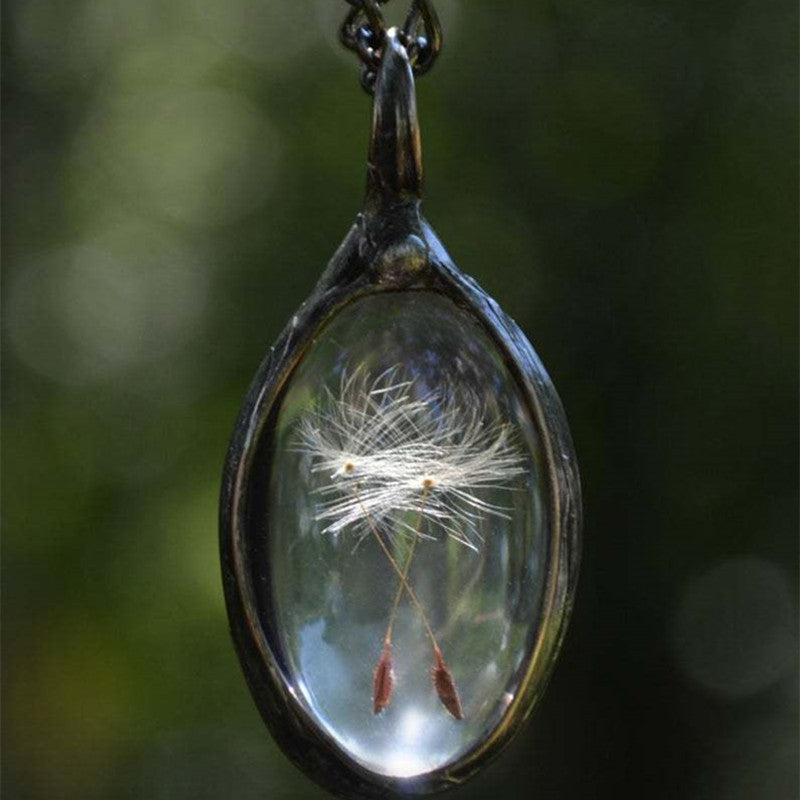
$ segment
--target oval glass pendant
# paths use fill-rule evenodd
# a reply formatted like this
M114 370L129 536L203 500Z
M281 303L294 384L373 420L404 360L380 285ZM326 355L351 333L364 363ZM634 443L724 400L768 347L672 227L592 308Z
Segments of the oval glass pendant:
M221 556L226 599L233 636L250 689L268 727L287 755L316 781L346 798L432 793L461 783L511 739L540 697L564 633L576 581L579 554L580 494L577 468L562 408L544 369L521 331L478 286L455 267L420 212L421 162L412 70L396 30L388 31L376 86L366 205L308 301L303 304L261 366L239 417L226 462L221 505Z

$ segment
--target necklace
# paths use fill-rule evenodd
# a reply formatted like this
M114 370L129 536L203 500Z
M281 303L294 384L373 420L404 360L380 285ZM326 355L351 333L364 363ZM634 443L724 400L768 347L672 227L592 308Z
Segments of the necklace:
M379 0L349 0L340 40L362 59L361 85L374 97L364 207L318 283L263 361L243 405L228 452L221 500L221 557L225 595L234 642L253 697L269 729L288 756L313 779L341 796L373 798L435 792L462 783L510 740L530 714L551 672L572 604L579 560L580 492L577 467L563 410L544 368L522 332L475 283L456 268L421 212L422 168L414 79L432 68L443 40L431 0L414 0L403 28L386 28Z

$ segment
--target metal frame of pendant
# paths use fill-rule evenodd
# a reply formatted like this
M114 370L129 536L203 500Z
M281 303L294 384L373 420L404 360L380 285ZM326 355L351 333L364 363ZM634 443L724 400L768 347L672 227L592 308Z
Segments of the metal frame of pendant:
M460 785L502 749L522 726L542 694L561 643L572 606L580 558L581 498L577 464L563 409L545 369L521 330L478 285L455 266L420 211L422 169L414 81L407 54L395 29L388 31L384 55L376 86L365 206L312 293L290 322L260 366L240 412L226 458L221 495L220 544L223 583L232 636L253 698L268 728L290 759L315 781L334 793L350 798L384 798L391 795L430 794ZM431 291L444 294L479 320L500 351L524 396L541 437L549 498L549 538L547 580L537 638L518 689L498 727L457 760L436 771L408 779L377 774L357 762L320 728L300 699L268 639L256 600L249 543L251 535L266 535L268 520L253 515L254 499L266 484L252 481L255 460L270 448L271 433L285 388L320 328L352 301L367 295L386 291Z

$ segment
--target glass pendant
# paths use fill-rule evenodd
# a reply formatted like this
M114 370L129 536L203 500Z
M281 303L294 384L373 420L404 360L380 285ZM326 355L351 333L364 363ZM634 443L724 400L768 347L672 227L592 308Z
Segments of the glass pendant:
M490 297L455 267L420 211L421 161L413 72L399 31L387 30L376 80L366 199L362 212L316 287L268 354L252 385L236 426L225 467L221 513L221 552L225 594L234 641L251 691L268 728L289 757L317 782L345 797L382 797L430 793L462 783L512 738L542 693L564 633L575 586L579 556L580 494L576 462L562 408L548 377L526 338Z

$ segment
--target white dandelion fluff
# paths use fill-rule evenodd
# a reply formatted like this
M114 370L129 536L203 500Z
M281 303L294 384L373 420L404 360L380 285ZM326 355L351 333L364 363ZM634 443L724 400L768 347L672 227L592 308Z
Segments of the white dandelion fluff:
M475 550L479 541L478 524L486 515L508 518L508 509L487 500L490 490L510 488L508 482L526 471L510 425L496 420L489 421L485 403L470 389L446 385L435 391L420 392L413 379L407 378L398 366L373 377L363 368L344 375L336 392L326 389L316 407L300 421L295 449L307 457L316 483L317 505L315 519L324 524L323 533L338 533L350 528L364 535L371 525L430 538L437 530ZM428 533L421 533L418 517L429 521Z

